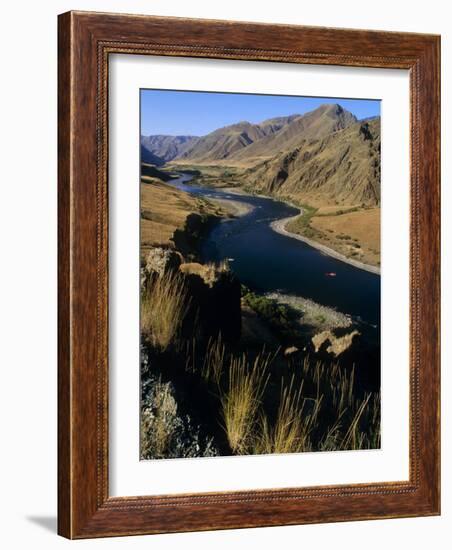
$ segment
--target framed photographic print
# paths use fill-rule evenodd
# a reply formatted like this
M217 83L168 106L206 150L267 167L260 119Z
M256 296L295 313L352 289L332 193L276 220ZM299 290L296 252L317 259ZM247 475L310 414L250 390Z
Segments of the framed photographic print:
M68 12L59 19L59 534L77 538L430 515L439 514L439 36L81 12Z

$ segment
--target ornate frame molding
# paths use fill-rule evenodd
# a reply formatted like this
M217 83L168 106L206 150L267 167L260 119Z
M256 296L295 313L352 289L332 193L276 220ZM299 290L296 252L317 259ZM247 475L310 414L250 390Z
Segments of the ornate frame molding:
M59 534L71 538L275 525L439 514L439 505L439 60L439 36L243 23L76 12L60 15L59 20ZM143 497L108 497L108 60L110 54L162 55L408 69L410 73L411 123L410 344L410 480L405 482Z

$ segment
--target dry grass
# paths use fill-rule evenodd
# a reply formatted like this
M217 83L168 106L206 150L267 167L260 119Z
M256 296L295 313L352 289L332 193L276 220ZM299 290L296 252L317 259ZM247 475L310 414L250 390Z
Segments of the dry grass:
M342 205L334 204L336 205L327 204L329 205L320 204L317 208L316 212L316 216L324 216L339 215L344 214L361 209L361 205L357 204L353 205Z
M162 351L166 350L174 342L182 322L187 312L189 304L189 300L182 275L176 272L171 272L154 280L149 289L145 291L141 299L141 331L147 341L156 348Z
M311 385L311 394L316 402L322 399L322 410L319 412L317 422L323 429L317 429L315 435L316 441L311 441L317 450L328 451L379 448L380 444L380 393L368 394L361 398L357 398L355 394L355 374L354 369L349 373L343 370L338 363L328 365L318 362L313 366L306 357L302 367L304 385Z
M218 387L220 386L221 376L222 378L224 363L225 365L226 351L225 346L222 340L221 334L216 338L210 338L208 342L207 346L201 371L204 379L208 382L213 382Z
M303 384L294 392L294 377L288 387L282 379L280 401L276 418L272 427L267 416L261 414L259 431L255 439L253 452L259 454L288 453L301 452L311 450L309 435L316 422L322 399L316 401L310 413L303 411L307 402L302 396Z
M227 349L220 335L209 340L206 345L199 348L195 337L192 341L178 342L178 353L184 354L186 371L199 376L208 392L217 397L222 419L221 425L226 435L232 454L239 455L370 449L380 448L380 393L356 396L355 370L347 371L337 363L329 364L314 362L306 356L301 363L296 361L291 364L292 374L289 382L281 376L279 401L275 411L267 408L272 399L274 385L268 383L278 370L279 362L274 363L275 356L263 351L253 359L245 353L234 355ZM155 437L162 444L153 443L153 448L157 449L164 446L165 433L160 434L157 425Z
M319 362L314 365L305 357L302 367L302 376L297 390L295 387L295 377L287 386L282 379L279 407L273 424L261 410L259 427L255 434L250 452L257 454L286 453L313 451L329 451L380 448L380 394L368 394L361 398L355 398L355 375L353 369L349 375L342 370L338 364L328 365Z
M232 357L229 368L229 380L226 390L220 395L224 426L230 447L235 454L248 454L254 437L258 414L268 379L267 370L271 357L262 353L255 358L254 362L250 365L245 354L239 357Z
M355 372L342 369L338 363L326 364L319 362L314 363L306 356L302 363L292 365L299 369L291 378L289 383L281 377L279 404L275 415L268 415L263 401L268 392L269 368L275 357L263 352L251 363L245 353L237 357L229 355L220 337L208 341L203 362L196 364L192 360L187 360L187 371L199 373L214 393L219 395L224 427L230 447L234 454L262 454L369 449L380 448L380 393L367 394L360 398L356 398ZM187 349L187 356L192 358L195 353L195 341Z
M381 443L380 422L380 394L368 394L362 401L356 401L355 406L356 411L341 444L341 449L360 449L379 448ZM360 427L360 423L364 421L365 425L369 427L365 432ZM378 429L371 429L377 425Z
M310 226L316 231L322 234L322 238L317 238L321 243L331 247L347 256L351 256L360 261L374 265L378 265L380 261L380 208L372 208L336 215L314 215L310 221ZM344 240L343 235L351 237Z
M202 209L204 213L215 213L217 209L205 201L201 201L188 193L180 190L157 179L142 177L140 190L141 196L141 256L145 256L147 250L154 246L172 246L171 239L176 229L182 229L189 214L194 213L199 213Z
M229 363L230 359L230 355L227 351L220 332L216 337L211 336L205 345L197 343L197 339L195 335L191 340L180 341L178 347L177 352L185 357L185 370L187 373L196 374L202 378L206 384L210 386L210 391L218 395L222 379L225 375L226 367ZM196 318L194 324L196 328L197 323Z

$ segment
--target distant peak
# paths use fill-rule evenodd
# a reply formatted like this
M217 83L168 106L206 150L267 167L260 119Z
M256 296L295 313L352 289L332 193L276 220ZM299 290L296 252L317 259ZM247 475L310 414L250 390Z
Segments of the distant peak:
M344 111L343 107L336 103L326 103L321 105L315 110L321 113L335 113L340 114L344 112Z

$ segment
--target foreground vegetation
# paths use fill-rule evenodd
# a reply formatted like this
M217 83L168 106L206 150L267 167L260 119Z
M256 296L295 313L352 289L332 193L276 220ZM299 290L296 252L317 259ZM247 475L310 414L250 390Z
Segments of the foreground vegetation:
M142 293L142 334L144 359L142 369L141 458L163 458L187 456L204 456L368 449L380 447L380 397L378 393L361 391L356 382L355 368L343 367L339 362L321 361L308 353L296 353L287 357L281 348L249 347L240 342L224 342L221 333L207 338L198 337L196 327L192 327L190 339L183 335L190 300L184 278L179 270L161 277L153 277ZM242 287L242 300L283 334L291 333L294 321L288 307L259 296Z
M188 294L183 282L182 275L177 272L171 272L165 277L157 277L153 283L151 288L142 294L141 309L141 332L145 339L155 348L162 351L166 350L177 337L178 331L185 316L189 302Z

